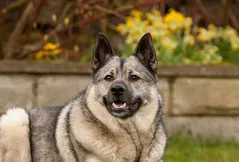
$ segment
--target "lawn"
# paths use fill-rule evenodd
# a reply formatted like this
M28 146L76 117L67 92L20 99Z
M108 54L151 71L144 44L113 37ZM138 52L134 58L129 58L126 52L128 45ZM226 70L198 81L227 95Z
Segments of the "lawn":
M175 136L175 135L168 139L168 145L164 158L164 162L239 162L239 143L232 142L227 142L219 140L210 141L206 140L194 140L188 137L186 137L182 135L179 135Z

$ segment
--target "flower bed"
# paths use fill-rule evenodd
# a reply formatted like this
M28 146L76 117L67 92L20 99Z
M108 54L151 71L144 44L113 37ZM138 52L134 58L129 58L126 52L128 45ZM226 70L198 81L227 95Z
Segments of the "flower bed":
M228 26L224 28L220 27L216 27L215 25L211 24L206 28L197 27L192 25L192 17L186 17L182 14L172 9L163 17L158 10L154 10L150 12L144 13L137 10L133 10L130 16L126 18L126 22L117 26L116 29L122 36L126 36L126 47L124 53L128 54L132 53L134 49L137 42L140 38L145 32L150 32L152 35L157 55L158 62L162 64L223 64L239 64L239 38L236 30Z

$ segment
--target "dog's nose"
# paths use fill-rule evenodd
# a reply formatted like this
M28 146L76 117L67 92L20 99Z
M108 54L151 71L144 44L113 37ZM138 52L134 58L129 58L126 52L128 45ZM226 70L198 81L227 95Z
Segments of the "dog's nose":
M111 93L116 96L120 96L124 94L126 88L125 87L123 84L117 84L111 87Z

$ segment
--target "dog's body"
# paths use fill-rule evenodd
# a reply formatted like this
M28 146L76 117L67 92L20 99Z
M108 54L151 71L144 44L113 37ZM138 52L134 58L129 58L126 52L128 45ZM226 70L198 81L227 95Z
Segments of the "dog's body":
M15 153L18 157L14 158L19 160L22 156L23 161L46 162L57 162L61 161L78 162L158 162L162 160L166 143L166 136L162 119L162 100L157 88L156 69L156 58L150 34L146 34L139 42L134 54L128 58L124 59L114 56L108 41L103 35L99 35L95 49L93 65L93 77L87 89L79 94L76 98L64 106L58 107L34 109L28 112L29 124L29 140L22 140L21 146L26 145L24 150L18 151L17 144ZM1 120L0 122L0 155L1 157L0 162L9 162L6 155L9 151L9 146L12 140L8 142L4 142L7 134L6 125L1 126ZM19 124L26 123L23 132L28 132L28 123L25 121L17 121ZM23 137L27 138L28 136L24 134ZM4 118L7 118L7 113Z

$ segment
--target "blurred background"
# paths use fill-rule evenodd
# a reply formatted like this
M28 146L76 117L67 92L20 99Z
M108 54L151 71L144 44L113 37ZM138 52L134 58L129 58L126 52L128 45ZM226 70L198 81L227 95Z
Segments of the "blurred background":
M90 64L96 37L99 32L107 36L116 54L125 57L131 55L138 41L144 33L148 32L152 35L159 65L158 72L159 80L158 84L164 99L164 111L165 123L170 138L164 161L175 162L239 162L239 156L239 39L238 35L239 27L239 0L110 0L0 0L0 109L1 113L14 106L20 106L29 109L45 106L64 104L86 87L90 79L91 71Z
M61 60L86 62L90 60L93 46L95 41L96 33L101 32L108 36L112 43L117 54L125 56L130 54L139 38L146 32L151 32L154 38L156 50L158 55L159 63L166 64L239 64L239 58L238 54L239 48L239 39L237 33L239 29L239 12L238 8L239 2L236 0L149 0L133 0L129 1L119 0L115 1L103 0L92 0L88 1L80 0L7 0L0 0L0 32L1 37L0 54L0 59L55 60Z

